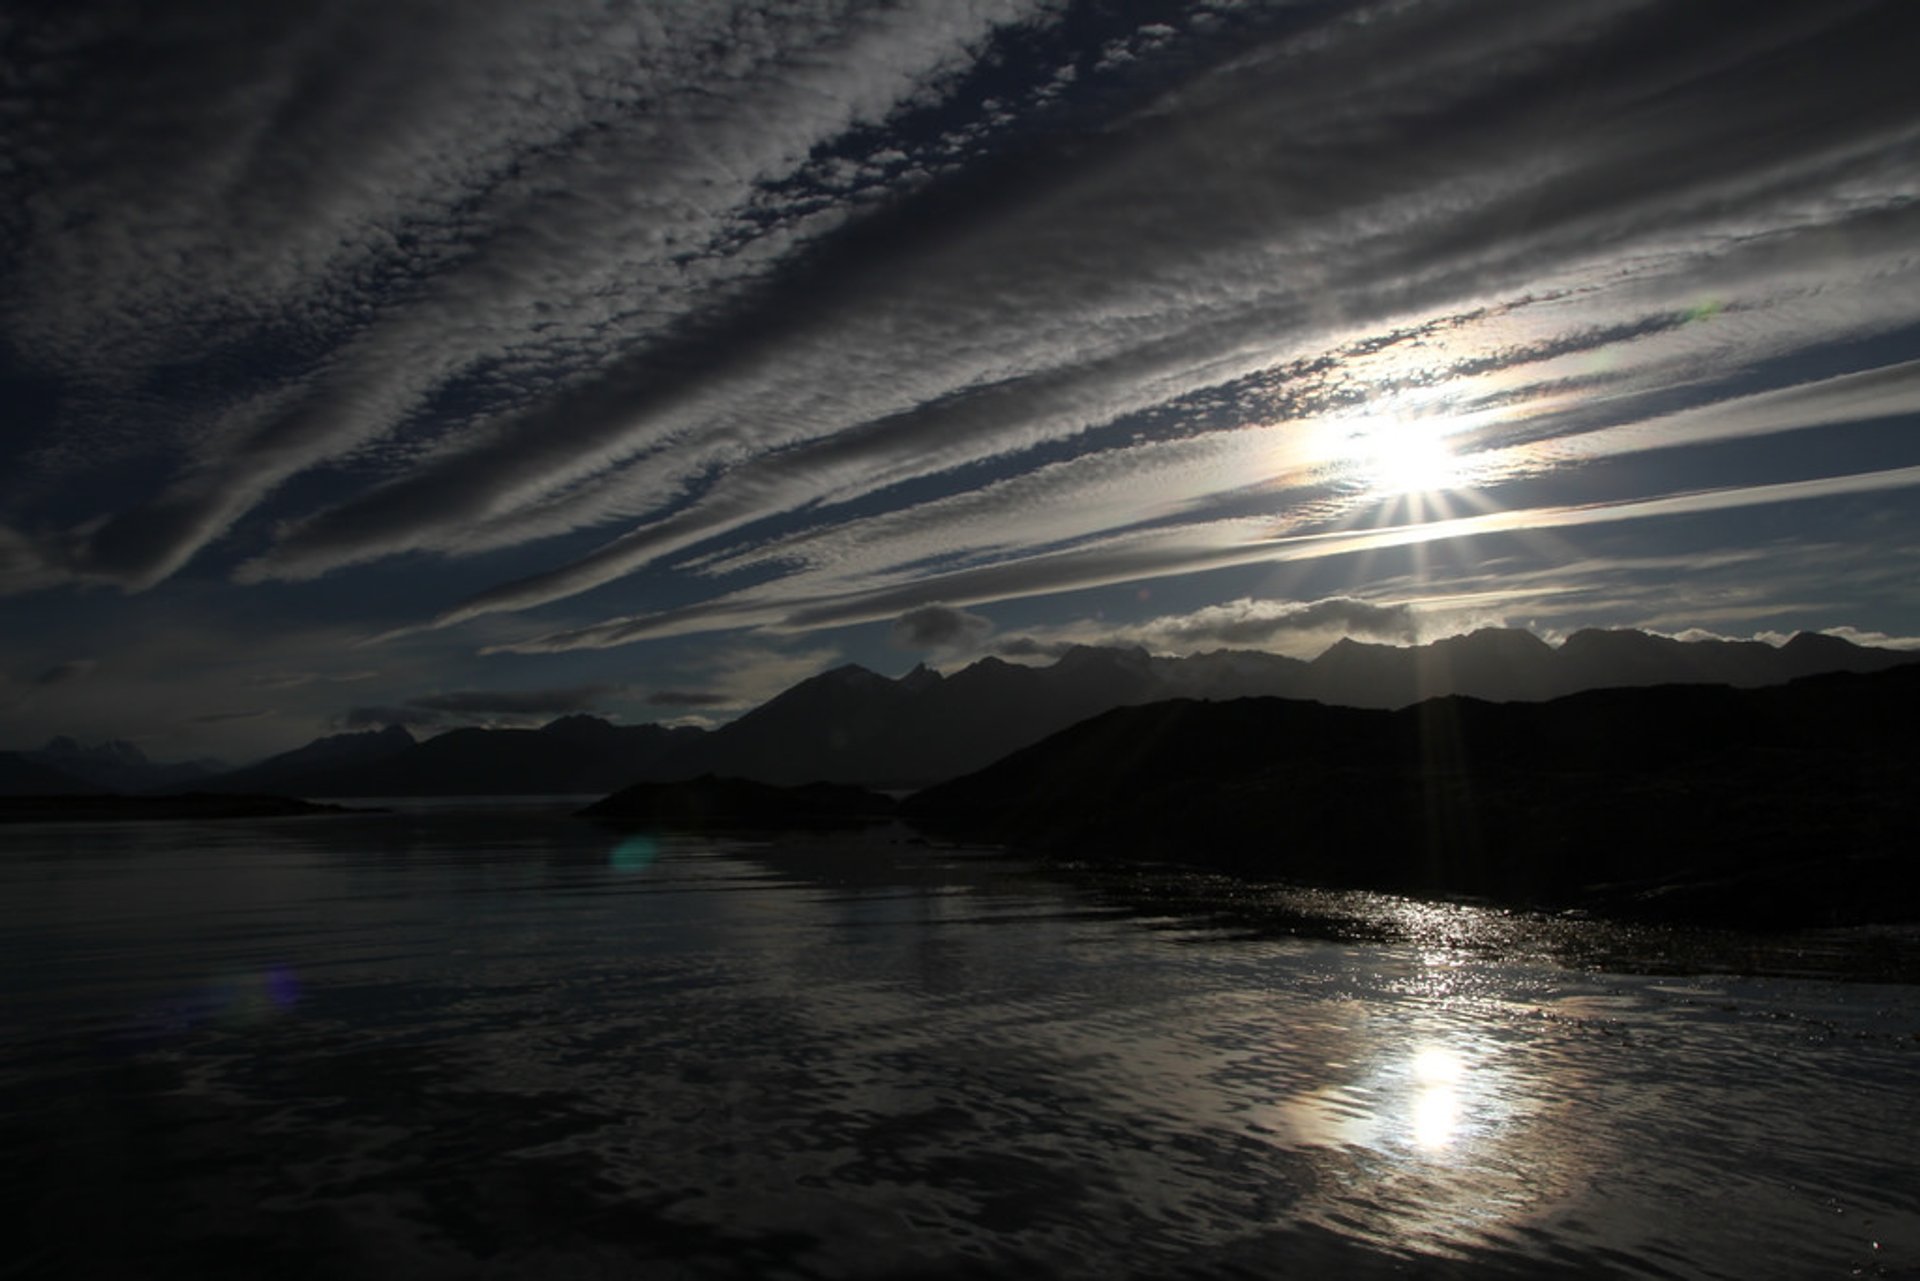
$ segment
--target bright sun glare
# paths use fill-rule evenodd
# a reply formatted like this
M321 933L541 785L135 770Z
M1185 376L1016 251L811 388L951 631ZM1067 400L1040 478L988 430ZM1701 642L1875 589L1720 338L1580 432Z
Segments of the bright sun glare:
M1349 428L1349 460L1354 472L1376 495L1389 496L1437 492L1457 488L1462 480L1461 466L1451 446L1449 425L1445 419L1390 416L1364 420Z

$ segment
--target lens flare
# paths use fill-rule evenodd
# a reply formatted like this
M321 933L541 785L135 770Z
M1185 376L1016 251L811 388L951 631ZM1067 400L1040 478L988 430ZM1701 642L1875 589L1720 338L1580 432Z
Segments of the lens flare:
M634 835L623 840L615 846L609 856L609 866L616 872L622 874L633 874L643 871L658 859L660 846L653 838L643 835Z

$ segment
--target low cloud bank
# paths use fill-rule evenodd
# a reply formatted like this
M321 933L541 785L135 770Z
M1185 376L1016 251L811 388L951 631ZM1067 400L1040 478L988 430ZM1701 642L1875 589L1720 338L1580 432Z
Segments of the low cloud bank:
M975 647L993 632L993 624L985 617L942 604L930 604L906 612L893 623L889 638L894 647L907 650L930 651Z

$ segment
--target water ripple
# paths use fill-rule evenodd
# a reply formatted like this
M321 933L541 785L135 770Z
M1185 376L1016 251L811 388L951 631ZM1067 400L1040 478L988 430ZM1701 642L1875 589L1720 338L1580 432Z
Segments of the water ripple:
M0 859L0 959L6 970L0 1194L32 1211L19 1254L28 1273L357 1275L966 1276L1492 1275L1795 1276L1909 1268L1920 1262L1920 1185L1906 1147L1920 1127L1920 998L1913 987L1653 964L1634 972L1565 961L1629 946L1606 926L1374 898L1313 900L1330 928L1308 933L1297 894L1236 886L1228 913L1208 878L1130 886L1059 881L1003 859L875 842L844 848L658 839L639 862L595 829L531 812L481 824L450 811L339 823L158 827L14 843ZM1650 941L1661 957L1696 945L1664 932Z

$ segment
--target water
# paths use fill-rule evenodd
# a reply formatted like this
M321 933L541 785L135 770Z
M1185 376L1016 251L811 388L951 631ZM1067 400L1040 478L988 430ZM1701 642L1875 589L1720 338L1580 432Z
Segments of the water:
M796 843L617 837L533 804L477 811L468 803L366 817L204 824L0 828L0 1201L18 1214L0 1276L1117 1277L1528 1276L1787 1277L1920 1275L1920 987L1841 980L1857 936L1772 943L1757 978L1710 971L1735 942L1346 896L1288 896L1190 876L1062 877L999 858L869 837Z

